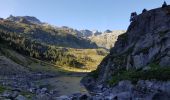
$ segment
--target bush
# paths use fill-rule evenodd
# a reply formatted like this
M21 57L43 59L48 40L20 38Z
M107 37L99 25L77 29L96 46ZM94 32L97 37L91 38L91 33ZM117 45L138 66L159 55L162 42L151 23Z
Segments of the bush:
M2 93L7 89L5 87L1 86L0 87L0 93Z
M170 80L170 69L169 67L163 68L158 67L156 68L152 68L146 71L141 70L139 71L134 70L126 71L120 71L119 74L114 75L111 79L111 80L108 81L110 85L115 84L122 80L129 80L133 82L131 83L135 83L139 80L149 80L154 79L162 81L165 81Z

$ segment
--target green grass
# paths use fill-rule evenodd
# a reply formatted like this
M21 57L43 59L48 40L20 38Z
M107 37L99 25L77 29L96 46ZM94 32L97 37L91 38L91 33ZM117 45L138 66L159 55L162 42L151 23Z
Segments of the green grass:
M5 48L1 48L1 51L0 50L1 55L3 55L7 57L8 58L9 58L16 63L21 65L26 66L27 65L26 62L23 61L24 59L18 57L19 55L15 52L12 50ZM1 44L0 46L1 47Z
M1 47L0 53L13 61L18 64L28 68L32 71L45 72L55 72L53 73L60 72L70 72L68 71L75 72L90 72L93 70L95 70L104 57L108 52L106 50L102 49L79 49L67 48L67 51L63 53L67 56L63 56L59 57L60 59L60 61L53 62L47 61L44 60L44 61L22 55L13 50L9 47L5 45L0 43L0 47ZM64 49L58 47L58 49Z
M112 76L111 80L110 80L107 82L111 85L118 83L120 81L125 80L129 80L133 82L131 83L135 83L139 80L150 80L154 79L162 81L165 81L170 80L170 68L168 67L161 68L157 66L159 65L152 65L152 68L148 70L144 71L144 70L135 71L137 70L124 71L126 70L120 71L119 70L118 74Z
M0 93L3 93L6 89L6 88L0 85Z
M25 96L28 100L32 100L33 97L35 97L35 94L29 92L23 91L22 90L21 95Z
M94 78L95 79L99 78L98 77L98 73L99 74L98 70L93 70L95 71L90 72L88 76L90 76Z
M63 53L65 54L65 56L61 56L60 59L60 61L56 61L55 65L64 67L64 69L73 70L71 69L75 70L73 69L78 70L76 69L84 70L88 70L90 71L95 70L102 60L108 53L106 50L100 49L79 49L67 48L67 52Z

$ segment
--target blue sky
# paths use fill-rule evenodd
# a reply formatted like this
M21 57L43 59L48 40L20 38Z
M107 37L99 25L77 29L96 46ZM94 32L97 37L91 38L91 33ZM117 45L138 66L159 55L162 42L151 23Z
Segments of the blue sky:
M135 11L140 14L143 9L143 8L150 9L160 7L164 0L0 0L0 17L6 18L7 17L11 14L15 16L23 16L25 15L34 16L41 20L41 21L50 23L50 24L58 26L68 26L77 29L88 29L93 30L97 29L98 30L103 31L107 29L114 30L122 29L126 30L129 24L130 13ZM166 0L167 3L170 4L170 0Z

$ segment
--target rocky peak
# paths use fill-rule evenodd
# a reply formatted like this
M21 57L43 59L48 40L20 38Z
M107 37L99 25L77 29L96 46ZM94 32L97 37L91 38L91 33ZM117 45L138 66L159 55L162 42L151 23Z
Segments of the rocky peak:
M35 17L31 16L15 16L11 15L6 19L12 21L19 22L24 19L25 20L29 21L30 23L37 24L43 24L40 20Z
M107 31L104 31L104 33L111 33L113 31L109 30L105 30Z
M148 60L145 59L146 63L145 61L145 65L144 62L143 63L144 65L141 65L141 67L146 65L151 62L151 59L155 59L155 56L159 56L157 54L158 53L164 52L164 50L161 50L162 45L160 44L163 44L167 46L166 49L169 49L169 45L166 45L169 43L170 23L169 25L170 19L170 6L169 6L165 8L159 8L148 11L141 14L137 16L136 17L134 21L132 21L126 33L118 38L118 42L116 43L114 48L112 48L111 53L111 54L115 54L116 53L121 54L132 48L131 53L130 55L134 56L137 54L145 54L140 51L142 49L147 49L148 53L146 55L147 55L150 56ZM149 55L152 51L152 53L154 52L155 54L151 55ZM151 50L156 50L159 49L157 52ZM135 65L132 66L136 67Z
M94 42L100 47L102 47L108 49L108 50L113 47L115 43L117 40L118 36L126 32L122 30L115 30L113 31L108 31L101 34L95 35L91 37L88 38L93 42Z
M93 32L89 30L85 29L87 30L80 30L80 31L83 35L83 37L89 37L93 35Z
M103 33L98 31L99 30L95 30L91 33L93 33L93 36L101 35Z

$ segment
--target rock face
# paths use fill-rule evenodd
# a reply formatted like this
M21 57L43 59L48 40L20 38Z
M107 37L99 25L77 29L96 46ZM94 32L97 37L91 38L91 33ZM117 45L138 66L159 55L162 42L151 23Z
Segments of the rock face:
M97 35L89 37L89 38L91 41L96 43L99 47L103 47L104 48L109 49L113 47L114 47L114 45L117 40L118 36L126 32L122 30L109 31L111 30L106 30L105 32L99 35Z
M166 68L170 67L170 6L166 6L168 7L154 9L143 13L139 15L137 15L131 23L126 33L121 35L118 37L118 41L116 42L114 47L110 50L110 54L104 58L104 59L98 67L96 71L96 76L92 78L90 75L84 78L82 81L87 88L92 91L93 91L97 90L103 86L105 86L106 82L111 78L114 73L121 69L125 69L126 71L131 70L142 70L146 69L152 64L156 64L160 67L162 68ZM129 97L129 93L123 92L122 91L120 95L124 95L125 97ZM160 96L160 93L156 95Z
M103 32L100 32L96 30L95 31L85 30L81 30L79 31L74 32L76 33L76 36L89 40L92 42L96 43L98 47L104 48L109 50L110 48L114 47L115 42L117 41L118 36L126 32L123 30L118 30L110 31L112 30L107 30Z
M93 32L89 30L80 30L80 31L82 35L82 37L89 37L93 35Z

